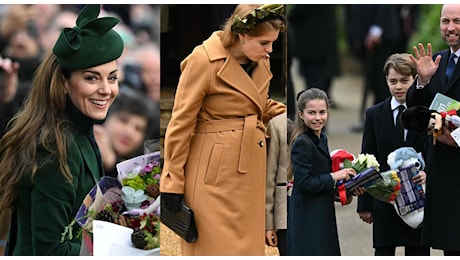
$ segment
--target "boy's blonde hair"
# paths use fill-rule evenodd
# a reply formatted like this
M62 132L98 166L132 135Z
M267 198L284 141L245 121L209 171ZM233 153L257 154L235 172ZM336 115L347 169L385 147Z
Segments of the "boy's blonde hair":
M407 53L397 53L390 55L384 65L383 69L384 75L388 77L389 69L392 68L397 72L403 75L411 75L415 78L417 74L416 66L410 58L410 55Z

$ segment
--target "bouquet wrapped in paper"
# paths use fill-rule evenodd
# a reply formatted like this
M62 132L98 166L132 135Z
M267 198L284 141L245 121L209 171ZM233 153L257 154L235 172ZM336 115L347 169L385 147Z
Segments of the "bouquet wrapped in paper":
M342 181L338 182L337 186L340 202L344 205L353 192L358 187L364 187L368 193L378 199L389 203L395 200L400 188L400 180L396 171L390 171L380 172L379 169L380 165L373 154L360 154L352 161L345 159L343 163L343 168L353 168L358 174L354 176L348 181Z
M353 168L357 173L357 175L352 177L349 181L339 181L337 184L338 195L340 203L343 205L347 204L347 202L352 196L354 190L358 187L367 187L373 183L373 182L381 177L379 173L379 164L374 155L370 154L359 154L358 157L353 157L354 159L345 158L343 161L343 168Z
M396 170L390 170L379 173L381 177L375 181L370 185L366 187L366 191L374 197L382 201L389 203L393 202L396 198L400 191L401 187L401 181Z
M160 210L159 185L160 171L160 155L158 151L133 158L117 164L118 178L104 176L85 198L74 220L81 226L82 244L80 255L106 256L111 255L159 255L160 234L159 230L160 224L159 218ZM63 237L69 234L73 222L63 233Z

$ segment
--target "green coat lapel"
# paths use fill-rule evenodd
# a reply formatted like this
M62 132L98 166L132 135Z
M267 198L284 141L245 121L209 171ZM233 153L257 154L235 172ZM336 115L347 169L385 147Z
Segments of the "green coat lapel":
M98 162L94 153L94 151L89 141L88 137L87 137L83 135L76 135L75 137L75 141L79 148L85 163L90 172L90 173L94 180L96 184L100 177Z

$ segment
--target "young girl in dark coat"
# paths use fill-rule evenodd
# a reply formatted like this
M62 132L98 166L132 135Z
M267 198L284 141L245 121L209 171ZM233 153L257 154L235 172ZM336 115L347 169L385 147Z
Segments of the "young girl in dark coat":
M327 94L322 90L315 88L310 88L301 94L298 100L297 115L294 121L291 142L291 165L288 171L293 171L294 183L289 205L287 241L288 249L288 255L327 255L340 256L340 250L335 213L334 200L337 180L346 180L357 174L352 168L346 168L332 173L332 162L330 156L327 137L322 131L328 120L329 103ZM358 190L357 194L362 192Z

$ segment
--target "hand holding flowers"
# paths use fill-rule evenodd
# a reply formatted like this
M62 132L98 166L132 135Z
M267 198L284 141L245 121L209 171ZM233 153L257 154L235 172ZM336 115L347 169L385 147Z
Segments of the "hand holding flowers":
M160 168L160 156L159 151L136 157L118 164L117 163L118 179L110 177L103 177L90 192L85 199L73 222L66 229L62 235L62 239L73 236L72 231L74 223L78 223L81 228L78 235L83 237L82 248L84 253L94 255L95 249L93 252L93 237L98 229L94 229L100 227L105 228L104 233L110 232L110 225L93 225L93 220L104 221L103 223L113 223L131 229L130 233L123 231L126 234L130 234L130 238L123 239L126 235L122 237L111 237L106 241L98 239L99 242L108 243L120 243L116 241L129 241L132 243L124 251L136 254L143 255L159 248L160 238L160 209L159 182L161 169ZM115 232L120 228L115 229L114 226L112 231ZM100 248L111 248L106 246L100 246ZM142 250L137 252L134 250ZM96 243L94 247L97 248Z

